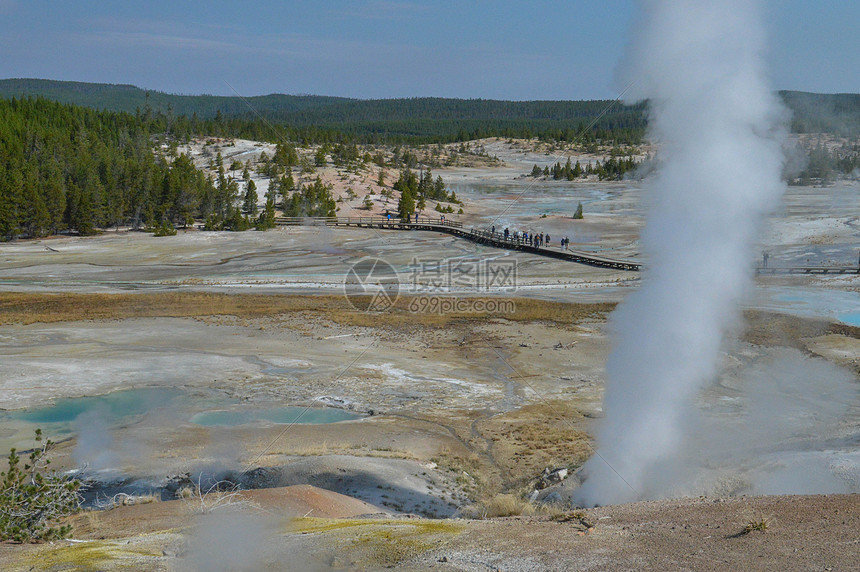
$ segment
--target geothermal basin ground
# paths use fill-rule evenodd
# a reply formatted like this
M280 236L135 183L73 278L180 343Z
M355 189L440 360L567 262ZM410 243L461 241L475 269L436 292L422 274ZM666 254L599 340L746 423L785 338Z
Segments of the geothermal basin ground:
M189 230L163 239L137 232L109 231L92 238L63 237L0 245L0 445L26 449L37 426L58 442L52 466L88 479L87 510L74 517L75 540L35 546L0 545L3 569L194 569L207 549L217 554L225 537L256 558L254 569L277 569L288 558L300 569L518 570L666 568L688 560L694 568L849 568L860 556L860 399L860 330L850 317L860 308L860 275L759 277L747 300L745 324L725 347L722 373L700 397L703 435L715 427L745 444L740 453L714 445L712 455L696 456L677 498L584 510L568 505L600 419L613 310L642 280L638 273L601 269L479 245L436 233L293 226L266 232L218 233ZM463 224L531 229L572 238L572 247L648 262L638 245L644 199L638 183L534 183L518 177L543 157L494 140L484 144L505 166L440 171L464 202ZM854 181L823 188L793 187L768 223L760 250L769 252L771 264L856 263L860 241L860 190ZM382 258L398 272L399 298L383 312L360 311L344 293L344 282L353 263L366 257ZM793 382L751 385L766 363L835 381L825 388ZM515 268L515 282L485 287L446 272L466 265L477 269ZM433 311L414 302L431 297L492 301L484 310ZM569 217L580 201L586 208L582 222ZM786 407L757 411L760 400ZM753 521L767 524L765 531L746 530Z

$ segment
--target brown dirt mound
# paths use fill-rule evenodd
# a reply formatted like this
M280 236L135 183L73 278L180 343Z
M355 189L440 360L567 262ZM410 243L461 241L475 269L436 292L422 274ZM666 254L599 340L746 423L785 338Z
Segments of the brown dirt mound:
M383 515L379 508L360 500L334 492L309 485L295 485L285 487L248 491L248 498L259 505L271 510L282 510L290 516L312 516L318 518L352 518L368 514Z

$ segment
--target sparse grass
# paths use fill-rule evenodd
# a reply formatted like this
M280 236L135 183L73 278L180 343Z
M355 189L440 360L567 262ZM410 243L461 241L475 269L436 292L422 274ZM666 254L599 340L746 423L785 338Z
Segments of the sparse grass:
M405 534L401 531L382 529L360 535L356 541L356 545L366 547L371 551L370 560L376 564L384 566L394 566L403 561L417 556L433 548L434 544L422 539L420 533L410 532Z
M317 314L341 325L372 327L397 326L438 326L494 317L516 322L543 321L561 324L568 326L585 320L602 319L614 308L614 304L572 304L514 298L516 310L512 313L495 315L414 313L409 311L410 297L401 297L391 311L380 313L368 313L355 310L344 296L223 294L198 292L164 292L128 294L84 294L0 293L0 325L11 324L51 323L68 321L125 319L129 318L233 316L240 318L255 318L301 312Z
M516 494L502 493L464 508L461 512L465 518L482 519L515 516L530 516L535 514L536 506Z
M67 570L93 571L105 570L108 564L117 566L123 563L136 567L140 566L140 558L159 558L163 554L142 550L132 549L127 546L120 546L121 541L94 540L76 543L66 546L59 546L47 545L39 551L25 553L26 567L21 569L40 571Z
M561 504L545 503L533 503L526 499L524 493L502 493L482 500L461 510L461 514L466 518L479 519L495 518L515 516L543 516L561 522L579 521L585 525L585 513L581 511L568 511Z
M570 469L583 463L591 453L590 443L591 439L588 434L575 428L575 424L584 419L574 403L559 400L548 403L532 404L502 415L498 415L479 425L481 435L494 441L493 451L495 460L506 469L509 485L518 486L530 483L547 467L566 467Z
M766 347L789 347L808 352L806 340L829 334L836 334L860 340L860 328L844 324L830 322L825 320L801 317L755 310L744 311L745 323L744 340L753 344Z
M744 527L743 534L749 534L753 532L766 532L770 528L771 524L770 519L759 513L758 517L749 520Z
M345 307L349 302L332 297L329 305L325 299L308 296L231 295L195 292L169 292L163 293L119 294L82 294L74 293L52 294L0 293L0 324L15 324L47 323L82 320L102 320L149 317L198 317L224 315L240 317L257 317L319 308L324 310L335 304Z
M346 530L349 540L355 548L366 549L368 563L373 565L391 567L403 561L417 556L438 545L438 536L457 534L463 530L463 526L447 520L345 519L330 519L300 518L292 521L287 532L307 534L335 533Z
M490 476L484 466L479 456L475 454L461 455L452 453L447 447L443 447L437 456L431 459L441 469L446 470L454 475L455 482L462 487L463 492L471 499L475 499L488 496L497 489L498 485Z
M344 442L340 443L335 443L321 442L323 443L287 448L281 448L267 453L268 456L282 455L287 456L321 456L339 454L348 454L356 457L419 460L413 453L389 447L379 447L369 448L359 445Z

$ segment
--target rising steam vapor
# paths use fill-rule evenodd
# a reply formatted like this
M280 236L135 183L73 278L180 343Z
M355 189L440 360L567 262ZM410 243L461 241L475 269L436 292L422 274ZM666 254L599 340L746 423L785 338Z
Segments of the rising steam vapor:
M311 570L304 566L300 557L286 565L276 566L270 561L272 549L278 545L277 531L280 525L275 519L258 513L229 508L222 511L216 511L199 516L197 526L192 532L188 548L180 561L179 572L255 572L261 570L285 569L292 570Z
M599 453L584 466L585 481L576 498L583 505L616 503L666 494L657 469L670 461L681 446L681 424L699 390L715 377L724 334L738 321L740 300L751 283L751 260L763 215L777 204L783 188L781 180L784 111L767 85L763 71L764 34L759 3L751 0L641 0L641 18L625 64L636 85L634 99L650 99L650 136L659 143L660 169L646 190L649 214L642 240L649 268L641 288L629 296L612 316L614 347L607 366L608 381L604 404L606 418L598 433Z
M91 470L98 471L115 467L118 460L117 456L112 450L114 440L109 421L109 412L104 408L97 407L78 416L73 425L78 434L77 443L72 454L73 460L78 467L86 467Z

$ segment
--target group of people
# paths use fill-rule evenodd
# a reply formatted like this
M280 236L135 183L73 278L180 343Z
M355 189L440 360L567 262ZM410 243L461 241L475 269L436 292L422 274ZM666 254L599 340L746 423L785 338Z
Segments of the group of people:
M493 236L498 235L503 236L505 241L511 241L526 244L530 246L541 247L545 246L549 247L551 243L551 236L547 233L536 233L524 231L515 231L511 232L509 228L505 228L502 233L497 233L494 224L491 230ZM567 250L569 245L569 238L565 236L559 242L561 248Z

